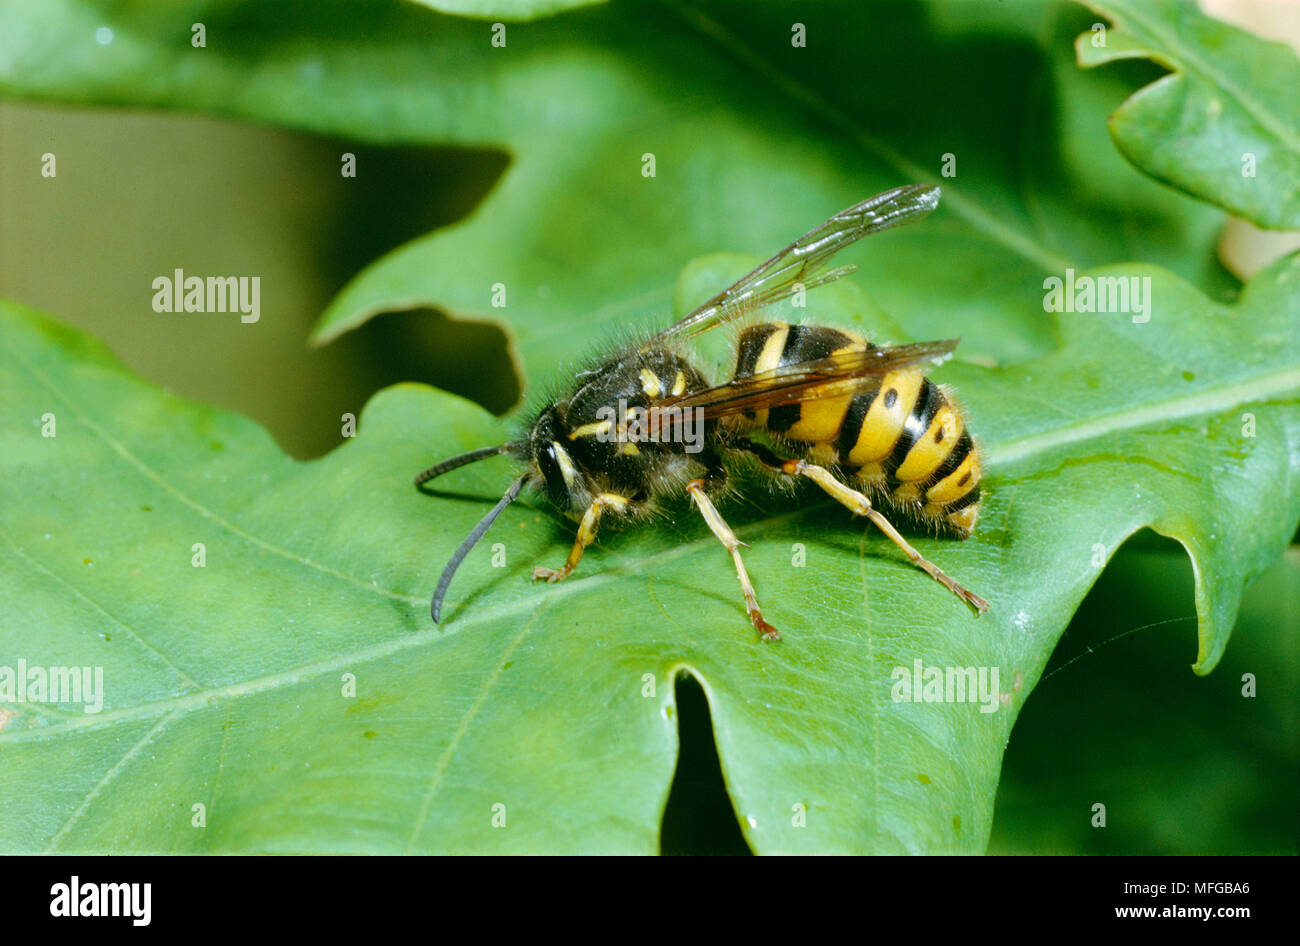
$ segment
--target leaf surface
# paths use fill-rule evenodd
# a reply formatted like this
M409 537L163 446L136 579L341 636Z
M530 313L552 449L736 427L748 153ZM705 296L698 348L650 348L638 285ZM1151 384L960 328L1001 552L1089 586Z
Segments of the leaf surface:
M1079 36L1075 44L1081 66L1090 67L1132 57L1149 58L1173 72L1127 99L1109 118L1110 133L1120 151L1139 168L1191 194L1224 207L1267 228L1300 228L1300 67L1300 58L1287 44L1266 41L1201 13L1196 4L1170 0L1088 0L1088 5L1116 24L1103 34L1094 30Z
M654 851L675 755L674 674L695 673L709 695L724 773L746 838L759 851L982 851L1007 734L1066 623L1113 549L1144 525L1183 542L1195 564L1201 673L1220 657L1244 586L1282 550L1300 518L1300 366L1296 365L1300 256L1256 276L1235 308L1217 307L1172 274L1129 266L1093 275L1150 277L1150 321L1119 314L1061 314L1062 350L1026 365L997 369L950 363L934 375L955 385L987 450L989 491L978 531L969 542L916 539L920 550L993 603L979 619L839 508L754 489L722 510L736 527L769 618L786 632L780 644L759 644L747 624L725 553L685 503L651 527L604 534L574 577L557 587L529 584L532 565L561 561L573 533L542 502L511 507L457 575L441 631L428 625L427 596L447 555L505 486L509 472L485 462L447 476L442 497L417 495L408 477L434 459L508 435L482 410L423 386L396 386L367 405L357 438L317 462L290 461L250 421L180 401L128 376L97 344L18 306L6 305L0 384L12 421L4 427L0 664L103 666L104 710L10 700L4 729L0 848L12 851ZM972 702L898 702L896 672L921 666L1000 669L993 713ZM854 292L821 291L813 312L821 321L855 323ZM193 804L205 805L207 827L192 828ZM41 436L44 414L56 415L56 437ZM701 264L685 278L716 275Z
M155 4L118 14L82 0L54 0L37 5L0 2L0 92L62 101L192 109L369 141L501 148L512 158L498 185L471 217L391 252L359 273L325 311L314 338L324 342L383 311L435 305L458 317L501 322L510 335L526 385L537 391L566 373L577 333L594 343L668 311L671 282L686 260L723 250L766 255L841 208L902 182L941 183L946 196L923 236L909 228L878 237L881 248L855 257L872 300L921 337L965 336L967 353L1004 364L1048 353L1056 343L1040 313L1043 277L1117 262L1142 261L1168 267L1218 299L1238 288L1212 257L1222 214L1151 181L1128 165L1101 137L1107 112L1134 89L1116 70L1079 70L1070 44L1091 16L1073 4L974 5L962 0L887 7L845 0L799 11L805 44L797 47L790 9L778 2L623 2L511 26L506 47L492 47L487 23L376 0L333 6L299 2L229 4L215 0L182 10ZM187 44L192 21L207 23L209 47L196 51ZM1265 199L1282 200L1275 178L1259 180ZM112 44L95 43L97 27L114 28Z

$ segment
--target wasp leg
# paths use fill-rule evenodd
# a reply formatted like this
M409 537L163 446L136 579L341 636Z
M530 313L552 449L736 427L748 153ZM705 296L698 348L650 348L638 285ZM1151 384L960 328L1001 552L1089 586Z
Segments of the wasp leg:
M743 545L722 517L704 490L706 482L703 478L689 481L686 488L709 527L731 554L738 574L750 619L754 626L761 634L763 640L780 640L779 631L764 620L762 616L753 587L740 555L739 547Z
M576 538L564 565L558 571L541 566L535 567L532 576L533 580L544 579L550 583L561 581L573 571L580 561L587 547L594 539L601 516L606 507L619 511L625 509L629 501L626 497L611 493L600 493L594 499L581 520Z
M981 614L990 607L987 601L962 586L915 550L881 513L876 510L865 495L840 482L825 468L798 459L785 461L781 470L788 475L802 475L812 480L831 496L857 514L867 516L907 555L912 562Z
M840 482L826 469L800 459L784 460L765 447L747 440L736 441L733 448L749 453L770 469L789 475L800 475L811 479L833 498L857 514L867 516L905 553L912 562L981 614L988 610L989 602L963 587L914 549L881 513L876 510L865 495Z

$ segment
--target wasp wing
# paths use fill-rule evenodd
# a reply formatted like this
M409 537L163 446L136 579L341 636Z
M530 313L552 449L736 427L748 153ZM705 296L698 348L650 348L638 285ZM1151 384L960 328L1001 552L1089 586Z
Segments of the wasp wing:
M926 362L938 363L946 359L957 347L959 338L898 346L874 347L838 352L822 358L783 366L716 386L665 399L655 404L651 410L665 418L665 424L687 411L701 410L706 420L820 398L856 394L876 387L882 374Z
M864 236L925 216L937 206L941 190L935 186L907 185L877 195L846 209L807 233L757 267L753 271L657 336L657 340L694 336L751 313L791 295L797 285L808 290L835 280L854 271L856 266L847 265L828 270L822 269L835 253Z

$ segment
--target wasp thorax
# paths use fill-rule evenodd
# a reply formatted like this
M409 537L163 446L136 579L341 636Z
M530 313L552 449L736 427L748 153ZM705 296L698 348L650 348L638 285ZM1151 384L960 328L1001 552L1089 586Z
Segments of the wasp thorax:
M554 504L570 512L582 512L598 495L607 494L626 498L630 511L635 511L661 491L682 486L692 459L698 460L705 451L712 427L701 410L672 408L671 399L707 386L700 372L684 358L662 347L643 347L629 351L578 377L581 383L573 393L546 406L529 429L528 448L540 484Z

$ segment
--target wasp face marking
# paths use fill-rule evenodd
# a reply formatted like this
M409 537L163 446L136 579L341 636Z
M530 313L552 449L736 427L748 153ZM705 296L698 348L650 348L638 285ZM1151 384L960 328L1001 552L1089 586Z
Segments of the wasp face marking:
M570 499L581 475L572 457L560 441L564 434L564 425L558 411L553 407L543 412L534 424L528 441L530 454L537 467L541 482L550 501L562 510L568 511L572 505Z
M578 476L578 472L569 454L562 444L558 442L552 442L549 447L558 465L565 487L571 490L574 486Z

